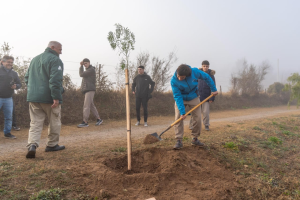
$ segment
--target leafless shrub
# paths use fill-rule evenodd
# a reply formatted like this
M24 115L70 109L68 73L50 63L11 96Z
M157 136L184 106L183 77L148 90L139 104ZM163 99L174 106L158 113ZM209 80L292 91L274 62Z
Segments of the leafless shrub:
M108 91L112 89L112 84L110 80L108 78L108 74L107 76L103 69L104 65L99 64L97 63L95 68L96 72L96 87L97 91Z
M233 93L237 93L243 95L257 95L262 89L262 87L261 82L264 80L265 76L270 68L270 66L265 60L260 66L256 66L252 64L249 65L246 60L244 60L241 68L236 75L232 74L231 77L231 92Z

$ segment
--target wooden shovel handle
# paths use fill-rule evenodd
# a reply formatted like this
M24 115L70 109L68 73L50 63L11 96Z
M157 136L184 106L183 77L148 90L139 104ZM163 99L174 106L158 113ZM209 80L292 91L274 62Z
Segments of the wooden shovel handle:
M192 112L200 106L205 102L208 101L212 96L213 98L213 94L211 94L211 95L201 102L196 106L185 114L184 116L186 116ZM172 123L170 127L172 127L176 124L182 120L181 116L178 120L176 120L173 124Z

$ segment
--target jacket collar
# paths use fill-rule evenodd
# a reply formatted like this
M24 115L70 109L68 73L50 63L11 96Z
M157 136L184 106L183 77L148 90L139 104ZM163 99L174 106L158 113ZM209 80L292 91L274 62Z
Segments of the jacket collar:
M1 68L1 69L6 71L7 73L13 70L11 69L9 69L5 68L2 64L0 68Z
M48 47L45 49L45 52L48 52L53 54L59 57L59 54L55 51Z

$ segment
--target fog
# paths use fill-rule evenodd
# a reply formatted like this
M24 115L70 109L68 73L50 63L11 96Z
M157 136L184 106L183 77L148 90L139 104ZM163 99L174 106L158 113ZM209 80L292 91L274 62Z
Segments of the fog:
M1 3L1 9L0 14L2 21L0 33L0 44L7 42L13 47L12 54L16 56L23 56L30 59L43 52L50 40L55 40L63 43L63 53L61 57L65 65L65 73L70 74L75 84L79 85L81 80L78 74L79 62L84 58L89 58L92 63L98 63L106 65L104 69L113 81L115 69L120 60L117 52L112 50L107 40L108 31L114 31L114 24L119 23L128 28L135 34L136 38L135 50L131 53L131 61L134 61L137 54L142 51L147 51L151 54L166 58L170 52L174 50L178 58L171 71L175 71L178 65L185 63L195 67L200 67L203 60L209 60L210 68L216 70L217 89L222 85L223 92L230 88L230 75L238 70L238 60L246 59L249 64L258 65L264 61L268 61L272 67L263 84L266 87L276 81L284 82L291 73L300 72L300 25L300 1L295 0L279 1L270 0L258 1L219 0L211 1L168 0L160 1L156 0L146 1L137 0L117 1L73 1L19 1L9 0ZM278 59L279 61L279 81L278 77Z

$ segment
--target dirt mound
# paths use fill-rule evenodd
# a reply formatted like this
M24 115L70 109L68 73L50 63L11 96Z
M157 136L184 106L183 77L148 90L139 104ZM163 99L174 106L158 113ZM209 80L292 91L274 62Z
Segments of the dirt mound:
M150 134L148 134L144 139L143 144L151 144L155 143L159 141L159 139L154 136Z
M157 199L227 199L231 197L231 192L238 184L235 180L234 175L212 157L211 157L207 151L196 147L186 147L179 151L175 151L170 149L164 149L154 148L132 152L132 170L127 172L127 155L113 158L105 159L103 163L108 168L109 176L107 174L101 181L104 187L119 198L124 199L145 199L153 196ZM124 196L124 188L127 192L126 196Z

